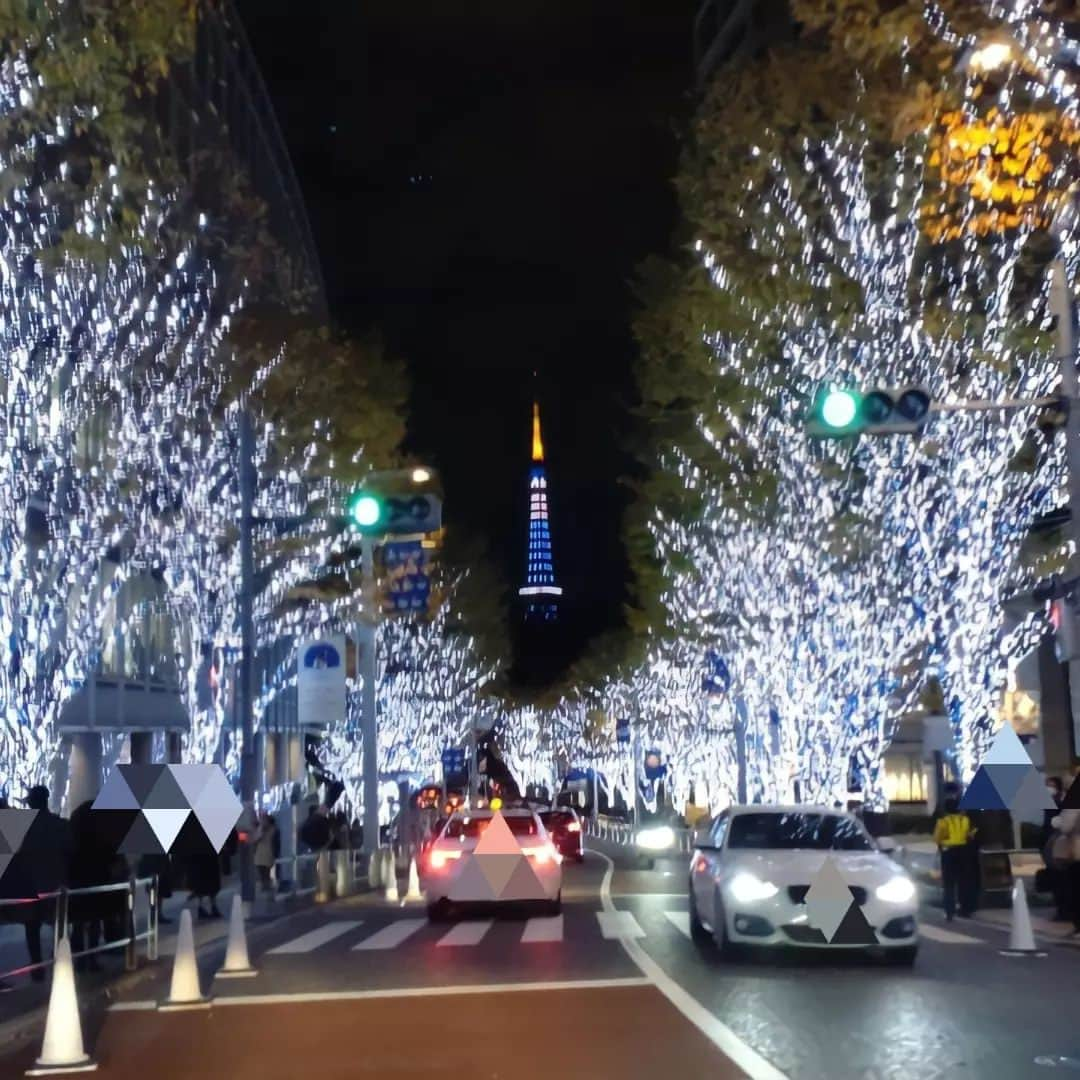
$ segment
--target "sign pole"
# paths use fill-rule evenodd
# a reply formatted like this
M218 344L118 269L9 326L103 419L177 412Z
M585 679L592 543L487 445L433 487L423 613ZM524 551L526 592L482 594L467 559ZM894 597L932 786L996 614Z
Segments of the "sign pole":
M360 650L358 664L362 681L361 722L363 797L364 809L363 854L368 857L379 848L379 806L376 695L377 665L376 659L377 621L374 570L374 538L366 533L361 535L362 557L362 583L365 610L358 626L358 643Z

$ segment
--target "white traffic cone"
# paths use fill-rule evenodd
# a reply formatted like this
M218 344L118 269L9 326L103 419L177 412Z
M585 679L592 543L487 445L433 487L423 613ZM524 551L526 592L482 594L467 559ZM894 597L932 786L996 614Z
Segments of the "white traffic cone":
M323 850L319 854L316 860L316 887L315 902L320 903L327 903L330 898L330 868L329 851Z
M164 1011L174 1011L209 1007L210 999L202 994L200 984L194 944L192 920L190 910L185 908L181 914L177 938L175 955L168 998L157 1007Z
M352 851L344 849L339 849L336 854L334 895L338 898L348 897L353 892L352 869Z
M406 897L406 901L420 901L424 898L420 888L417 862L415 856L410 860L408 886Z
M98 1067L85 1052L76 992L70 941L65 937L60 939L55 955L42 1051L32 1068L27 1071L27 1075L38 1076L93 1071Z
M1023 882L1018 878L1014 880L1012 892L1012 913L1009 948L1000 950L1002 955L1011 956L1046 957L1046 951L1040 951L1036 946Z
M368 874L368 882L369 888L374 889L379 888L382 884L382 852L377 848L369 855Z
M384 864L385 889L384 894L384 899L390 902L398 903L399 899L396 865L392 849L387 849Z
M259 973L250 964L246 938L243 908L243 902L239 894L233 896L229 927L227 948L223 966L217 973L217 978L237 978L254 976Z

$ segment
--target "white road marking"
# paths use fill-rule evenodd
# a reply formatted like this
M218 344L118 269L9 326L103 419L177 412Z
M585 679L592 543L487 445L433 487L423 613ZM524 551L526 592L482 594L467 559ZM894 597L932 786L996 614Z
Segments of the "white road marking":
M455 926L437 942L437 946L475 946L480 942L493 924L493 920L480 920L459 923Z
M362 925L362 920L339 920L327 923L297 938L269 950L267 954L300 954L307 953L353 930Z
M753 1080L789 1080L786 1076L767 1061L670 977L645 951L638 941L623 936L620 940L623 948L641 971L671 1003L726 1055ZM606 913L616 913L611 897L611 881L614 871L614 863L607 855L597 852L608 864L601 886L601 901Z
M564 990L602 989L651 986L651 980L643 977L620 978L478 985L455 985L377 990L317 992L281 994L219 996L214 998L211 1007L228 1006L288 1004L313 1002L462 995L501 994L513 992L542 992ZM132 1001L115 1003L107 1011L149 1011L158 1009L157 1001Z
M529 918L521 937L521 943L557 942L563 940L563 917L561 914L556 916Z
M615 910L613 906L609 909L596 913L602 934L605 939L623 939L644 937L645 933L631 912Z
M919 925L919 932L921 936L933 941L945 944L986 944L981 939L942 928L922 921Z
M353 951L388 950L396 947L428 923L428 919L401 919L384 927L353 947Z
M689 913L685 911L672 911L666 910L664 913L665 917L684 935L690 939Z

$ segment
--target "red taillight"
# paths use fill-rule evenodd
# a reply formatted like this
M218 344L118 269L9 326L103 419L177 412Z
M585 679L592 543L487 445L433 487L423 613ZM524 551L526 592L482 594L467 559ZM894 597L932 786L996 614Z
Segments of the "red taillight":
M573 833L577 833L581 831L581 825L577 822L570 822L566 827L566 831Z
M461 858L462 852L458 850L432 850L429 859L429 864L433 870L438 870L443 868L448 861Z
M561 861L561 857L557 850L550 842L539 847L533 848L527 848L523 847L522 851L526 856L535 858L538 862L543 863L553 860L557 862Z

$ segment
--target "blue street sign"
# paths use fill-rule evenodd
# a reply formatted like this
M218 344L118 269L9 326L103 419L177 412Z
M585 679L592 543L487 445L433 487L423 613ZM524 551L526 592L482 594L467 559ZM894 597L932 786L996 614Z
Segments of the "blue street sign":
M417 540L405 541L388 541L381 546L381 556L385 574L384 611L397 614L423 613L427 611L431 592L429 551Z
M466 752L464 748L449 747L443 749L441 757L443 769L447 773L458 773L464 771L465 765Z
M618 743L629 743L631 739L630 722L629 718L618 718L616 721L616 738Z

